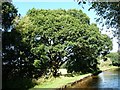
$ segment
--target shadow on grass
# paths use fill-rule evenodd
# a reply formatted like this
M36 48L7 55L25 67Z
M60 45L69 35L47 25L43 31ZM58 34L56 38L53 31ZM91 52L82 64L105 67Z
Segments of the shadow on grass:
M4 81L3 79L2 83L3 81L2 86L3 90L15 89L24 90L28 90L28 89L33 87L37 84L34 82L33 81L31 78L15 78L11 80L6 80Z

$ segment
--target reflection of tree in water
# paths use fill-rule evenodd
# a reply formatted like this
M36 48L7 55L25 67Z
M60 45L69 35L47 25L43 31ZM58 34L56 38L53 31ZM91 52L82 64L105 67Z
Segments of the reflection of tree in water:
M91 88L95 88L99 87L101 82L102 82L102 78L98 76L92 76L92 80L90 82L88 86Z

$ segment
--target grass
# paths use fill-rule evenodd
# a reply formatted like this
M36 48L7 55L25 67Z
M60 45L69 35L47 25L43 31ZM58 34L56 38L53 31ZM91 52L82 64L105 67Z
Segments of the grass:
M69 84L67 83L71 83L84 78L85 77L90 75L92 74L86 74L82 75L77 75L73 77L67 77L63 76L56 78L49 79L46 81L40 84L35 86L34 88L59 88L63 86ZM31 88L30 90L32 90Z

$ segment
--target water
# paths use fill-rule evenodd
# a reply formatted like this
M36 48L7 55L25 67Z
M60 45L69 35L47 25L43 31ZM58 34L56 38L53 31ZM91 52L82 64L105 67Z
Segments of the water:
M98 89L96 90L120 90L120 69L115 69L117 70L111 70L100 73L98 76L94 76L87 78L81 82L79 82L76 84L71 87L73 88L89 88L89 90L93 90L93 88L97 88L94 90Z

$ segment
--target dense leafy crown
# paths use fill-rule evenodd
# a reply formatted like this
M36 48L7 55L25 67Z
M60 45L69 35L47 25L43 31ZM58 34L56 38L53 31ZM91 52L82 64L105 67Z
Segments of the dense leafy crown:
M42 67L42 63L46 63L48 68L51 68L56 69L60 67L60 65L66 61L71 62L71 60L75 62L80 62L76 64L78 64L83 66L86 63L84 62L88 62L86 65L92 67L94 63L96 60L97 56L106 52L108 53L112 48L112 42L111 42L109 37L100 33L99 30L95 24L91 24L90 26L90 21L89 17L80 10L71 9L67 10L57 9L59 10L54 10L34 9L34 8L28 11L26 16L22 18L16 28L21 32L22 38L22 42L26 43L31 49L30 52L34 54L36 56L35 63L39 60L40 60L41 66L39 67ZM90 66L89 60L90 60L91 64ZM71 65L73 64L69 64L68 66ZM106 43L106 39L108 40ZM47 63L45 62L49 62L49 64ZM73 60L71 59L72 57L73 59ZM81 63L83 62L84 64Z

